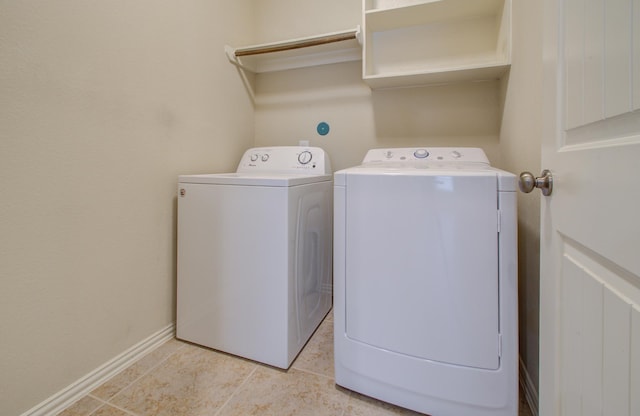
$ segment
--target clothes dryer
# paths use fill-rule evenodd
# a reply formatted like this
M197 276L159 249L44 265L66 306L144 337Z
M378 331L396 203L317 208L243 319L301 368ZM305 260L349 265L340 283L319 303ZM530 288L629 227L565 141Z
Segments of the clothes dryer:
M281 368L287 369L332 306L332 174L328 156L322 149L313 147L251 148L244 153L236 172L223 174L185 175L179 177L178 194L177 338Z
M491 167L482 150L472 148L370 149L362 165L336 172L334 179L334 281L335 376L337 384L372 397L435 416L516 416L518 412L518 382L516 206L516 178L513 174Z

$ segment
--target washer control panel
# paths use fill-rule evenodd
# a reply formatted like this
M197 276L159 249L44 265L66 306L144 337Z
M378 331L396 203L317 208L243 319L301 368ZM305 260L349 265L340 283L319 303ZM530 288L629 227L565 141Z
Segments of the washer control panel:
M400 148L372 149L368 151L362 164L388 162L464 162L466 163L473 162L490 164L483 150L479 148L453 148L445 147L421 148Z
M245 152L238 166L237 172L256 172L315 174L330 174L332 173L328 155L323 149L317 147L301 146L280 146L276 147L263 147L250 149Z

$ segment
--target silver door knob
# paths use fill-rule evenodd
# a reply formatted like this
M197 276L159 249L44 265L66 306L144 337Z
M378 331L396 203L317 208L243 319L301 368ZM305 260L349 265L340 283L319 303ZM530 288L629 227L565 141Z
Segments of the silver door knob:
M525 193L529 193L535 188L539 188L544 196L548 196L552 193L553 183L553 179L552 175L550 171L545 169L542 172L540 177L535 177L529 172L522 172L519 177L519 187L521 191Z

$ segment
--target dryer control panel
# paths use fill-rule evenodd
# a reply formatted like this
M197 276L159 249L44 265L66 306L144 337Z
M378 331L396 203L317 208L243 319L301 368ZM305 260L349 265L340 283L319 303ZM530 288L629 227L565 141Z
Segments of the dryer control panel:
M237 173L245 173L249 172L262 173L266 172L273 173L301 174L312 175L316 174L321 175L332 173L329 158L325 151L319 147L299 146L278 146L276 147L268 147L252 148L246 151L241 159L237 169Z
M490 164L483 150L479 148L459 148L437 147L429 148L426 147L422 148L397 148L373 149L368 151L362 164L386 162L421 162L463 162L467 163L472 162Z

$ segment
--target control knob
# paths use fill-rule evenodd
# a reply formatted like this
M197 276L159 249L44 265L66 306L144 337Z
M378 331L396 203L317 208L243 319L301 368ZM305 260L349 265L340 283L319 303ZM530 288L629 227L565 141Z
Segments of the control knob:
M414 156L419 159L423 159L429 156L429 152L425 149L418 149L414 151Z
M312 159L312 153L309 151L302 151L298 156L298 160L300 164L305 165L309 163Z

